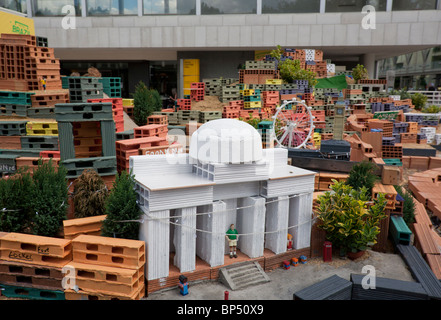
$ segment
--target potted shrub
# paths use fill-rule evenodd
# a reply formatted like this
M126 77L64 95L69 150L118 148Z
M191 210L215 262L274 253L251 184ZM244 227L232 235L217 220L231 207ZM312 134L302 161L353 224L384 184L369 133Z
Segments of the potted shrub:
M359 190L353 189L350 185L334 180L330 191L318 197L318 218L322 223L319 228L325 230L327 240L340 249L342 255L347 253L349 258L355 258L362 254L376 243L376 238L380 231L379 226L380 221L386 217L384 213L386 202L385 195L379 195L377 199L371 201L368 190L364 187Z

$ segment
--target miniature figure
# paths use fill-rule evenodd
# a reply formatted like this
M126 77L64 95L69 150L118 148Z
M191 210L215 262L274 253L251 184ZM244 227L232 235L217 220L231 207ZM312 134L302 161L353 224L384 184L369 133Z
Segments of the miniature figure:
M238 238L238 232L235 228L235 224L231 224L229 230L227 230L226 235L227 240L228 240L230 251L230 258L237 258L236 250Z
M178 285L180 289L180 294L184 296L188 294L189 293L188 290L189 286L187 277L180 275L179 278L179 283Z
M46 91L46 79L44 76L40 81L43 87L43 90Z

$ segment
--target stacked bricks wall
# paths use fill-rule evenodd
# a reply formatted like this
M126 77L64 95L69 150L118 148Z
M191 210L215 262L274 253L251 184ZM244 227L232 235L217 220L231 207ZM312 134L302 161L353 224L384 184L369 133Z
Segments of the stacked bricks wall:
M108 297L125 300L138 300L144 296L145 292L145 242L143 241L111 238L91 235L78 235L72 242L73 260L71 264L75 270L75 279L80 289L79 293L68 289L68 299L78 299L78 294L91 295L100 295L104 299Z

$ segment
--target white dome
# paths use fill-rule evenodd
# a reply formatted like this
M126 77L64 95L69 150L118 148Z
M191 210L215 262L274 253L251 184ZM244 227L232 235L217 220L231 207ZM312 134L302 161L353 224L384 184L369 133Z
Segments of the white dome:
M222 164L231 164L248 163L261 160L263 156L262 147L262 140L261 136L257 130L246 122L234 119L219 119L205 123L196 131L192 134L190 146L189 155L193 160L211 164L217 163Z

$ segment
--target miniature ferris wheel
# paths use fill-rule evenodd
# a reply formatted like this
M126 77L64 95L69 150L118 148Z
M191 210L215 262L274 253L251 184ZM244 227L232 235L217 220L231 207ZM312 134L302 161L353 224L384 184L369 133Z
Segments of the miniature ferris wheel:
M277 108L276 114L273 117L273 134L276 146L291 149L299 149L305 147L312 135L314 130L314 118L312 115L310 107L307 106L304 101L299 101L294 99L289 101L285 101L281 106Z

